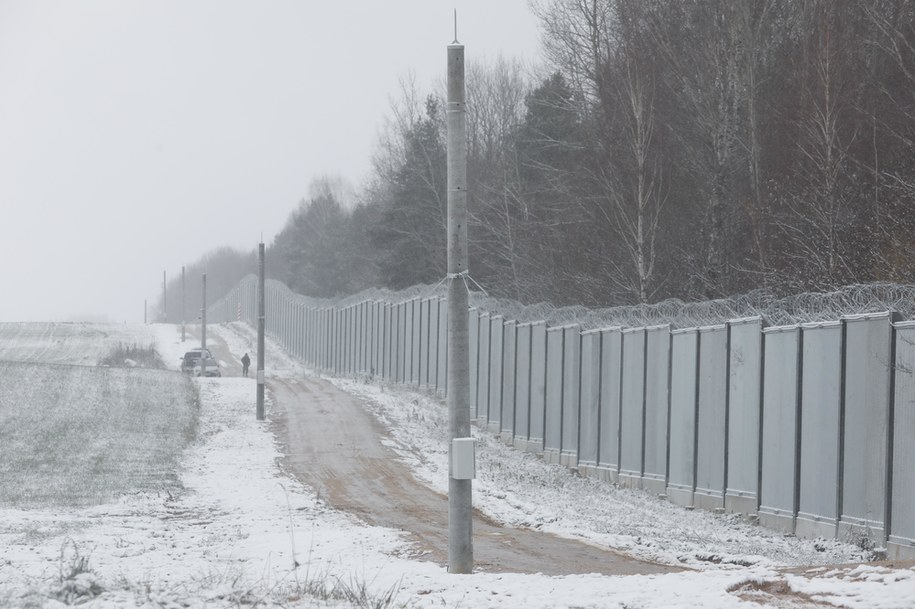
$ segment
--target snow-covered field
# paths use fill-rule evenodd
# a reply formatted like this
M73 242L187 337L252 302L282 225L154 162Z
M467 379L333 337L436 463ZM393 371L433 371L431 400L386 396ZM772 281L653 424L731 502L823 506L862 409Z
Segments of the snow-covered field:
M331 509L276 466L280 455L268 424L253 420L254 379L198 379L201 403L198 439L184 452L180 468L181 493L144 492L122 495L116 502L85 508L0 509L0 607L52 607L81 600L89 607L383 606L398 607L717 607L800 606L911 607L915 604L915 572L910 565L895 568L877 563L834 568L827 563L856 560L858 548L832 542L812 542L783 537L730 517L683 510L648 495L581 478L530 455L511 450L486 434L479 435L478 478L474 485L474 505L509 525L535 527L626 550L636 556L689 568L669 575L614 577L586 574L562 577L515 574L451 575L433 563L409 560L404 537L397 531L364 526L351 516ZM408 466L436 489L446 486L444 405L433 396L359 379L333 381L370 401L371 407L392 429L392 440ZM233 324L231 329L213 327L234 353L253 352L251 329ZM308 373L268 343L267 378ZM153 326L164 361L176 361L182 349L175 326Z
M0 326L0 361L7 361L76 364L94 366L114 348L120 345L146 347L156 341L156 329L155 325L133 324L97 324L81 322L63 323L16 323L2 322ZM175 364L178 359L166 360L166 364Z
M197 421L197 401L194 383L182 373L151 369L135 369L0 361L0 484L0 506L37 507L50 504L72 506L110 501L129 491L167 488L178 484L178 469L182 450L194 438Z

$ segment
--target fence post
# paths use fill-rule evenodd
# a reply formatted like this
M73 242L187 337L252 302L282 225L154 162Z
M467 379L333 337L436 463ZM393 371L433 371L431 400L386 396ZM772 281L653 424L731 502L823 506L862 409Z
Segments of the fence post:
M449 427L451 440L449 452L451 466L449 474L449 555L448 570L452 573L471 573L473 566L472 531L472 477L454 478L455 441L470 438L468 330L468 290L465 279L467 271L467 218L464 65L464 47L455 40L447 49L447 78L448 86L447 118L448 254L449 351L448 386Z

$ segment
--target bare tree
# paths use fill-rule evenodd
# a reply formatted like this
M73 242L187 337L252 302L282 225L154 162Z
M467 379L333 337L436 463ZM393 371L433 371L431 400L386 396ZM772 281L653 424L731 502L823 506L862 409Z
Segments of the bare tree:
M610 141L616 144L609 152L613 162L610 166L613 174L603 173L604 187L610 198L609 217L622 244L626 263L610 261L610 278L633 295L637 302L648 302L654 295L655 271L660 213L665 199L659 148L657 144L657 120L655 103L658 96L658 73L650 44L646 44L646 28L643 10L646 5L635 0L616 0L613 5L615 19L613 32L616 44L605 68L607 81L613 83L613 101L615 111L608 112L607 120L617 120Z
M524 294L525 256L523 245L523 227L527 217L526 202L521 192L518 155L515 140L524 118L525 100L529 89L524 76L525 70L519 61L500 57L490 64L475 63L469 66L467 84L467 125L471 204L470 209L472 257L476 279L489 285L494 294L518 299Z

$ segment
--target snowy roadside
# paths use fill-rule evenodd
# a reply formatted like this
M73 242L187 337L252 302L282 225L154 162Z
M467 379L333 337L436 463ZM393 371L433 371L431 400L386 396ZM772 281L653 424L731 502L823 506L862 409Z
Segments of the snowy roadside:
M671 551L664 548L678 533L632 542L633 531L624 527L594 531L588 528L607 516L596 515L590 521L570 508L588 496L594 506L611 500L606 485L595 486L527 455L518 455L524 472L509 492L483 476L474 487L479 506L519 525L523 516L541 527L601 540L658 548L656 557L676 559L703 548L722 555L759 557L753 567L721 566L695 557L689 562L704 569L658 576L605 577L597 575L555 576L507 574L450 575L435 564L404 559L405 542L400 532L365 526L349 515L327 508L313 493L279 470L279 450L267 423L256 422L253 415L254 379L230 378L198 380L202 402L199 439L183 454L181 480L184 491L174 496L145 494L123 496L117 503L79 510L0 510L0 607L54 607L84 600L87 607L232 607L248 604L271 607L368 606L366 600L340 593L363 590L375 601L393 593L391 607L696 607L758 607L758 589L784 582L795 590L806 591L853 607L907 607L915 596L914 571L863 565L855 573L824 569L816 579L776 572L772 565L786 563L778 555L718 546L726 538L751 543L715 517L696 533L710 538ZM395 443L420 474L438 484L442 457L434 449L439 404L421 402L429 397L400 388L340 380L370 398L395 432ZM303 374L307 371L270 344L267 358L268 378ZM175 361L182 348L174 326L157 326L159 348L165 361ZM250 349L250 330L215 327L212 331L225 339L233 353ZM515 470L512 451L482 437L481 458L504 461L501 469ZM547 497L544 476L562 485L557 495L578 493L564 503ZM399 428L399 419L418 421L412 440ZM627 518L635 520L641 505L637 500ZM680 523L659 522L658 529Z
M749 523L736 515L718 515L699 510L689 511L641 491L618 488L604 482L577 476L562 466L545 464L539 457L507 447L490 433L473 428L478 444L478 469L474 487L474 506L506 526L530 527L618 549L645 560L684 566L708 574L726 571L743 579L745 595L762 603L773 595L756 596L757 587L780 590L779 595L807 594L816 599L854 607L910 607L915 594L915 568L908 564L900 568L878 564L854 565L866 559L866 553L854 545L828 540L798 539ZM441 493L447 491L447 413L442 398L423 391L371 380L324 377L340 388L360 397L391 432L394 447L419 478ZM306 374L319 375L284 354L274 343L269 345L275 375ZM255 337L252 329L236 323L225 337L242 349ZM643 606L667 606L657 598ZM786 573L784 567L809 567Z

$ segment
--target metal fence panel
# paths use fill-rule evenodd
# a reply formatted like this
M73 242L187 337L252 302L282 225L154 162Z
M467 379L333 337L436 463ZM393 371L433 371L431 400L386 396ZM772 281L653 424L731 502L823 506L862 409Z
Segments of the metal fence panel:
M622 338L623 343L622 380L620 422L620 466L619 481L621 485L637 488L641 487L643 464L645 399L646 343L646 328L623 329Z
M546 392L544 442L544 458L547 462L558 463L561 447L562 435L563 362L564 349L563 348L564 332L562 327L549 328L547 333L546 360Z
M915 322L896 323L895 358L894 407L891 512L888 552L891 559L915 559L915 478L912 474L911 464L915 463Z
M324 330L323 345L325 348L325 353L323 357L325 371L333 371L335 368L335 351L334 347L335 333L335 313L333 308L326 308L324 311Z
M361 303L357 303L352 308L352 320L351 324L352 338L351 342L352 346L351 369L351 373L357 373L361 371L362 345L363 330L362 309Z
M789 533L793 533L797 506L797 498L800 439L799 398L801 334L798 325L764 329L764 368L762 442L762 458L759 517L761 524Z
M365 367L366 345L366 302L360 302L355 307L355 354L355 372L360 373L364 373L366 369Z
M396 323L393 329L392 337L396 345L396 372L395 381L398 383L404 383L407 375L407 336L408 338L407 325L408 320L407 311L407 302L402 302L397 304L396 309Z
M384 350L385 354L384 363L384 373L386 380L390 381L395 377L395 363L396 351L395 346L396 342L394 333L395 327L395 308L389 303L385 303L384 308L384 334Z
M320 370L323 368L323 356L325 352L323 340L325 325L323 315L323 309L317 308L312 310L312 320L313 340L311 354L311 364L315 369Z
M412 380L413 369L414 325L414 319L413 300L409 300L403 303L404 313L404 318L402 327L403 339L403 352L402 375L401 382L408 385Z
M360 326L360 308L358 303L350 307L349 329L350 335L349 346L350 344L349 370L352 374L359 371L359 364Z
M347 372L352 373L357 371L358 351L358 304L347 308L348 315L347 318L347 331L348 335L347 346L348 350L347 365Z
M801 442L800 485L799 509L796 520L796 535L803 537L835 538L836 534L839 473L839 442L841 430L842 366L843 329L840 322L822 324L802 324Z
M516 333L517 321L509 320L504 323L502 382L502 388L500 436L510 443L514 432L516 371L517 367L516 360Z
M564 328L563 349L563 368L562 425L560 455L560 462L569 467L575 467L577 463L580 405L580 384L581 330L580 325L571 325Z
M356 346L356 334L355 330L356 320L356 311L355 306L350 306L343 309L343 346L344 350L343 365L343 372L346 374L352 373L355 368Z
M887 498L889 487L889 470L888 453L890 446L892 375L892 319L890 313L846 316L846 359L844 397L844 437L842 491L839 531L840 539L859 543L863 538L882 547L886 537Z
M366 301L364 304L364 312L363 343L364 341L362 368L365 374L372 375L374 371L375 325L375 301Z
M406 302L402 302L397 305L397 324L394 335L397 342L397 369L396 382L401 383L405 383L408 373L407 365L408 359L408 324L409 320Z
M480 314L479 325L479 345L478 386L477 407L474 413L474 419L481 420L485 424L488 415L489 401L490 372L491 350L490 344L491 340L491 318L489 313L484 312Z
M343 374L345 369L346 347L346 333L345 310L334 309L335 315L335 369L334 367L335 374Z
M647 328L646 335L645 410L643 487L659 494L666 493L667 470L670 364L671 346L670 327L666 325Z
M340 349L337 341L339 340L338 330L338 311L332 307L321 309L321 316L322 334L320 346L321 352L320 357L325 368L330 371L335 371L339 365L337 360Z
M312 310L312 333L313 339L311 350L311 365L317 369L321 369L323 365L322 357L325 351L323 341L325 325L323 315L323 309L317 308Z
M489 432L499 433L502 413L502 391L503 387L502 376L504 361L504 318L500 316L493 316L490 321L490 363L489 394L487 420Z
M371 365L371 371L373 376L380 373L382 367L383 339L383 304L374 300L372 304L373 326L373 343Z
M351 347L350 368L350 373L355 373L359 372L361 349L361 306L357 303L351 307L351 319L350 324L351 338L350 343Z
M420 385L420 377L421 365L420 360L421 356L422 330L421 320L422 316L422 304L421 299L417 298L411 301L412 305L411 348L411 372L409 380L410 384Z
M620 406L622 362L622 331L618 328L601 330L600 428L598 462L599 476L615 482L618 478L620 458L619 454L620 430Z
M430 370L430 348L432 345L432 309L433 301L429 299L421 300L420 307L420 364L419 384L425 386L429 386L431 377Z
M748 514L756 514L758 506L760 416L761 412L762 336L763 321L759 318L730 321L729 368L728 393L727 484L724 507L727 511Z
M314 366L314 349L316 344L317 332L315 321L316 308L306 305L304 307L304 329L303 354L304 361L310 366Z
M347 335L346 314L346 309L334 309L335 313L335 348L336 350L334 374L342 374L345 372L347 351L346 339Z
M480 311L475 308L471 308L469 312L469 323L468 327L469 337L469 354L470 358L469 367L469 404L472 418L474 418L478 408L478 395L479 363L480 359L479 355L480 347Z
M516 361L515 384L515 398L514 445L519 448L526 448L529 435L531 396L530 386L531 382L531 346L532 326L528 323L517 325L516 332Z
M345 308L346 315L344 320L345 326L345 343L347 352L344 364L344 369L346 373L354 373L356 368L357 348L357 310L355 305Z
M360 331L361 343L361 351L360 364L362 373L367 373L371 371L372 325L371 326L372 302L366 301L361 304L361 319L362 327Z
M289 318L288 329L288 352L295 357L298 353L299 328L298 327L298 304L290 297L288 297L288 314Z
M586 331L581 334L581 357L580 408L578 454L578 465L581 472L586 475L594 475L598 464L600 392L600 331Z
M399 319L397 332L399 356L399 362L398 363L400 371L398 382L405 384L410 381L412 366L411 356L412 344L412 329L413 325L412 308L412 301L405 301L399 304Z
M359 341L359 348L358 369L360 373L366 373L369 369L369 342L370 344L369 323L370 304L367 300L359 304L359 325L358 329Z
M694 329L679 330L671 332L670 409L670 427L668 481L667 494L672 503L685 506L692 506L694 501L695 478L698 395L699 330Z
M314 348L314 359L316 367L320 369L326 369L327 339L327 331L328 327L326 310L323 308L317 308L314 313L314 320L316 332L316 342Z
M438 321L437 319L438 328L436 388L443 393L447 393L447 374L448 352L448 323L447 302L444 298L438 301Z
M531 364L529 436L528 449L534 451L540 452L543 448L545 407L546 395L546 347L547 327L544 321L531 325Z
M303 362L307 359L307 340L308 326L307 328L309 308L303 303L298 303L298 334L297 338L298 348L298 359Z
M696 485L694 497L695 506L707 509L716 509L724 506L725 470L725 447L727 412L728 329L725 325L700 328L699 345L699 386Z
M291 352L296 359L301 360L301 345L302 335L301 320L302 304L294 300L291 303L292 326L291 339Z

